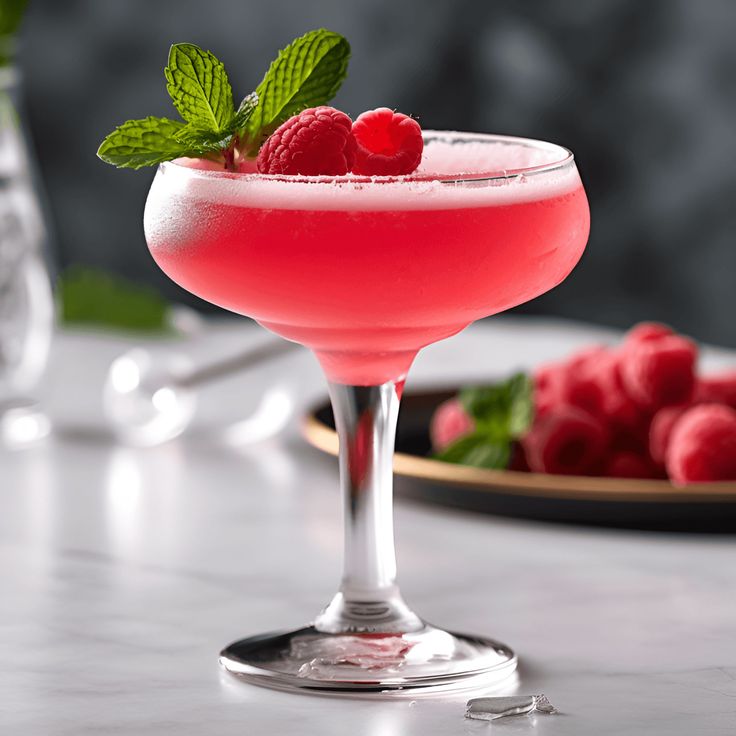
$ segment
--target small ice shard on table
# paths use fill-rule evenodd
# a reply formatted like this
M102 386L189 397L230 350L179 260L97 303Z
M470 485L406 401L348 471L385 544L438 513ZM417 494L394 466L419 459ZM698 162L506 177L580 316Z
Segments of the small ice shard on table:
M530 714L536 712L551 714L558 713L557 709L551 704L545 695L532 695L485 697L474 698L468 701L465 716L467 718L489 721L508 716Z

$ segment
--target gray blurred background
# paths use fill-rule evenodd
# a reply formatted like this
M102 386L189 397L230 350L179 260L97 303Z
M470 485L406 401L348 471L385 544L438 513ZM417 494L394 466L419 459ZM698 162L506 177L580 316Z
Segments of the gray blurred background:
M382 104L416 116L425 127L495 132L550 139L574 150L590 198L593 228L587 254L567 283L518 311L559 315L623 328L640 319L663 320L700 339L736 347L736 2L728 0L561 0L543 3L514 0L337 0L249 2L228 0L31 0L19 59L25 75L27 110L56 228L56 263L101 266L154 286L169 297L208 308L171 284L154 266L142 236L142 208L153 171L117 171L95 159L96 146L113 127L131 117L172 114L162 75L170 42L191 41L214 51L226 63L237 96L253 90L277 49L311 28L325 26L345 34L354 48L349 76L335 103L352 115Z

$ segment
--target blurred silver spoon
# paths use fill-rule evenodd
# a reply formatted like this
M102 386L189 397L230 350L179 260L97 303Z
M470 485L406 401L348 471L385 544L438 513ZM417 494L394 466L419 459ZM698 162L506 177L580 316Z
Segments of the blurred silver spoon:
M153 446L174 438L184 432L193 418L196 408L198 388L250 369L276 358L297 351L301 346L279 339L270 339L266 342L222 359L198 366L189 358L171 351L157 357L143 348L135 348L119 356L110 365L103 391L103 405L106 416L117 436L125 443L141 446ZM263 423L267 411L269 419L263 430L273 435L284 424L283 417L273 417L276 408L283 414L292 410L290 402L277 401L266 391L253 417ZM264 438L256 432L252 433L253 441Z

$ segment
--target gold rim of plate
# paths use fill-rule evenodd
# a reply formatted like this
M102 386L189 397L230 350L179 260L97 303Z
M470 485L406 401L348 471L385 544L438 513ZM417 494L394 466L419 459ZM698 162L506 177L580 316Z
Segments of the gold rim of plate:
M718 482L678 487L667 481L659 480L626 479L580 476L551 475L514 471L500 471L452 464L425 457L396 452L394 458L394 470L397 475L443 484L458 486L474 490L511 495L594 501L687 503L711 503L736 502L736 482ZM338 440L336 432L317 418L313 409L302 420L302 435L310 445L333 456L338 455Z

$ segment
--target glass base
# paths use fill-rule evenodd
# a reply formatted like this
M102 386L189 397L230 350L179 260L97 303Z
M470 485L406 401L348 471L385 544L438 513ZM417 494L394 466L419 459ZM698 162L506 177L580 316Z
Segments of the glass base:
M226 670L254 684L292 691L320 691L327 694L367 693L411 691L412 696L419 691L440 692L496 685L510 677L516 669L517 659L513 651L504 645L490 639L447 632L428 625L417 631L403 634L333 634L320 632L311 626L288 632L277 632L236 641L221 652L220 662Z

